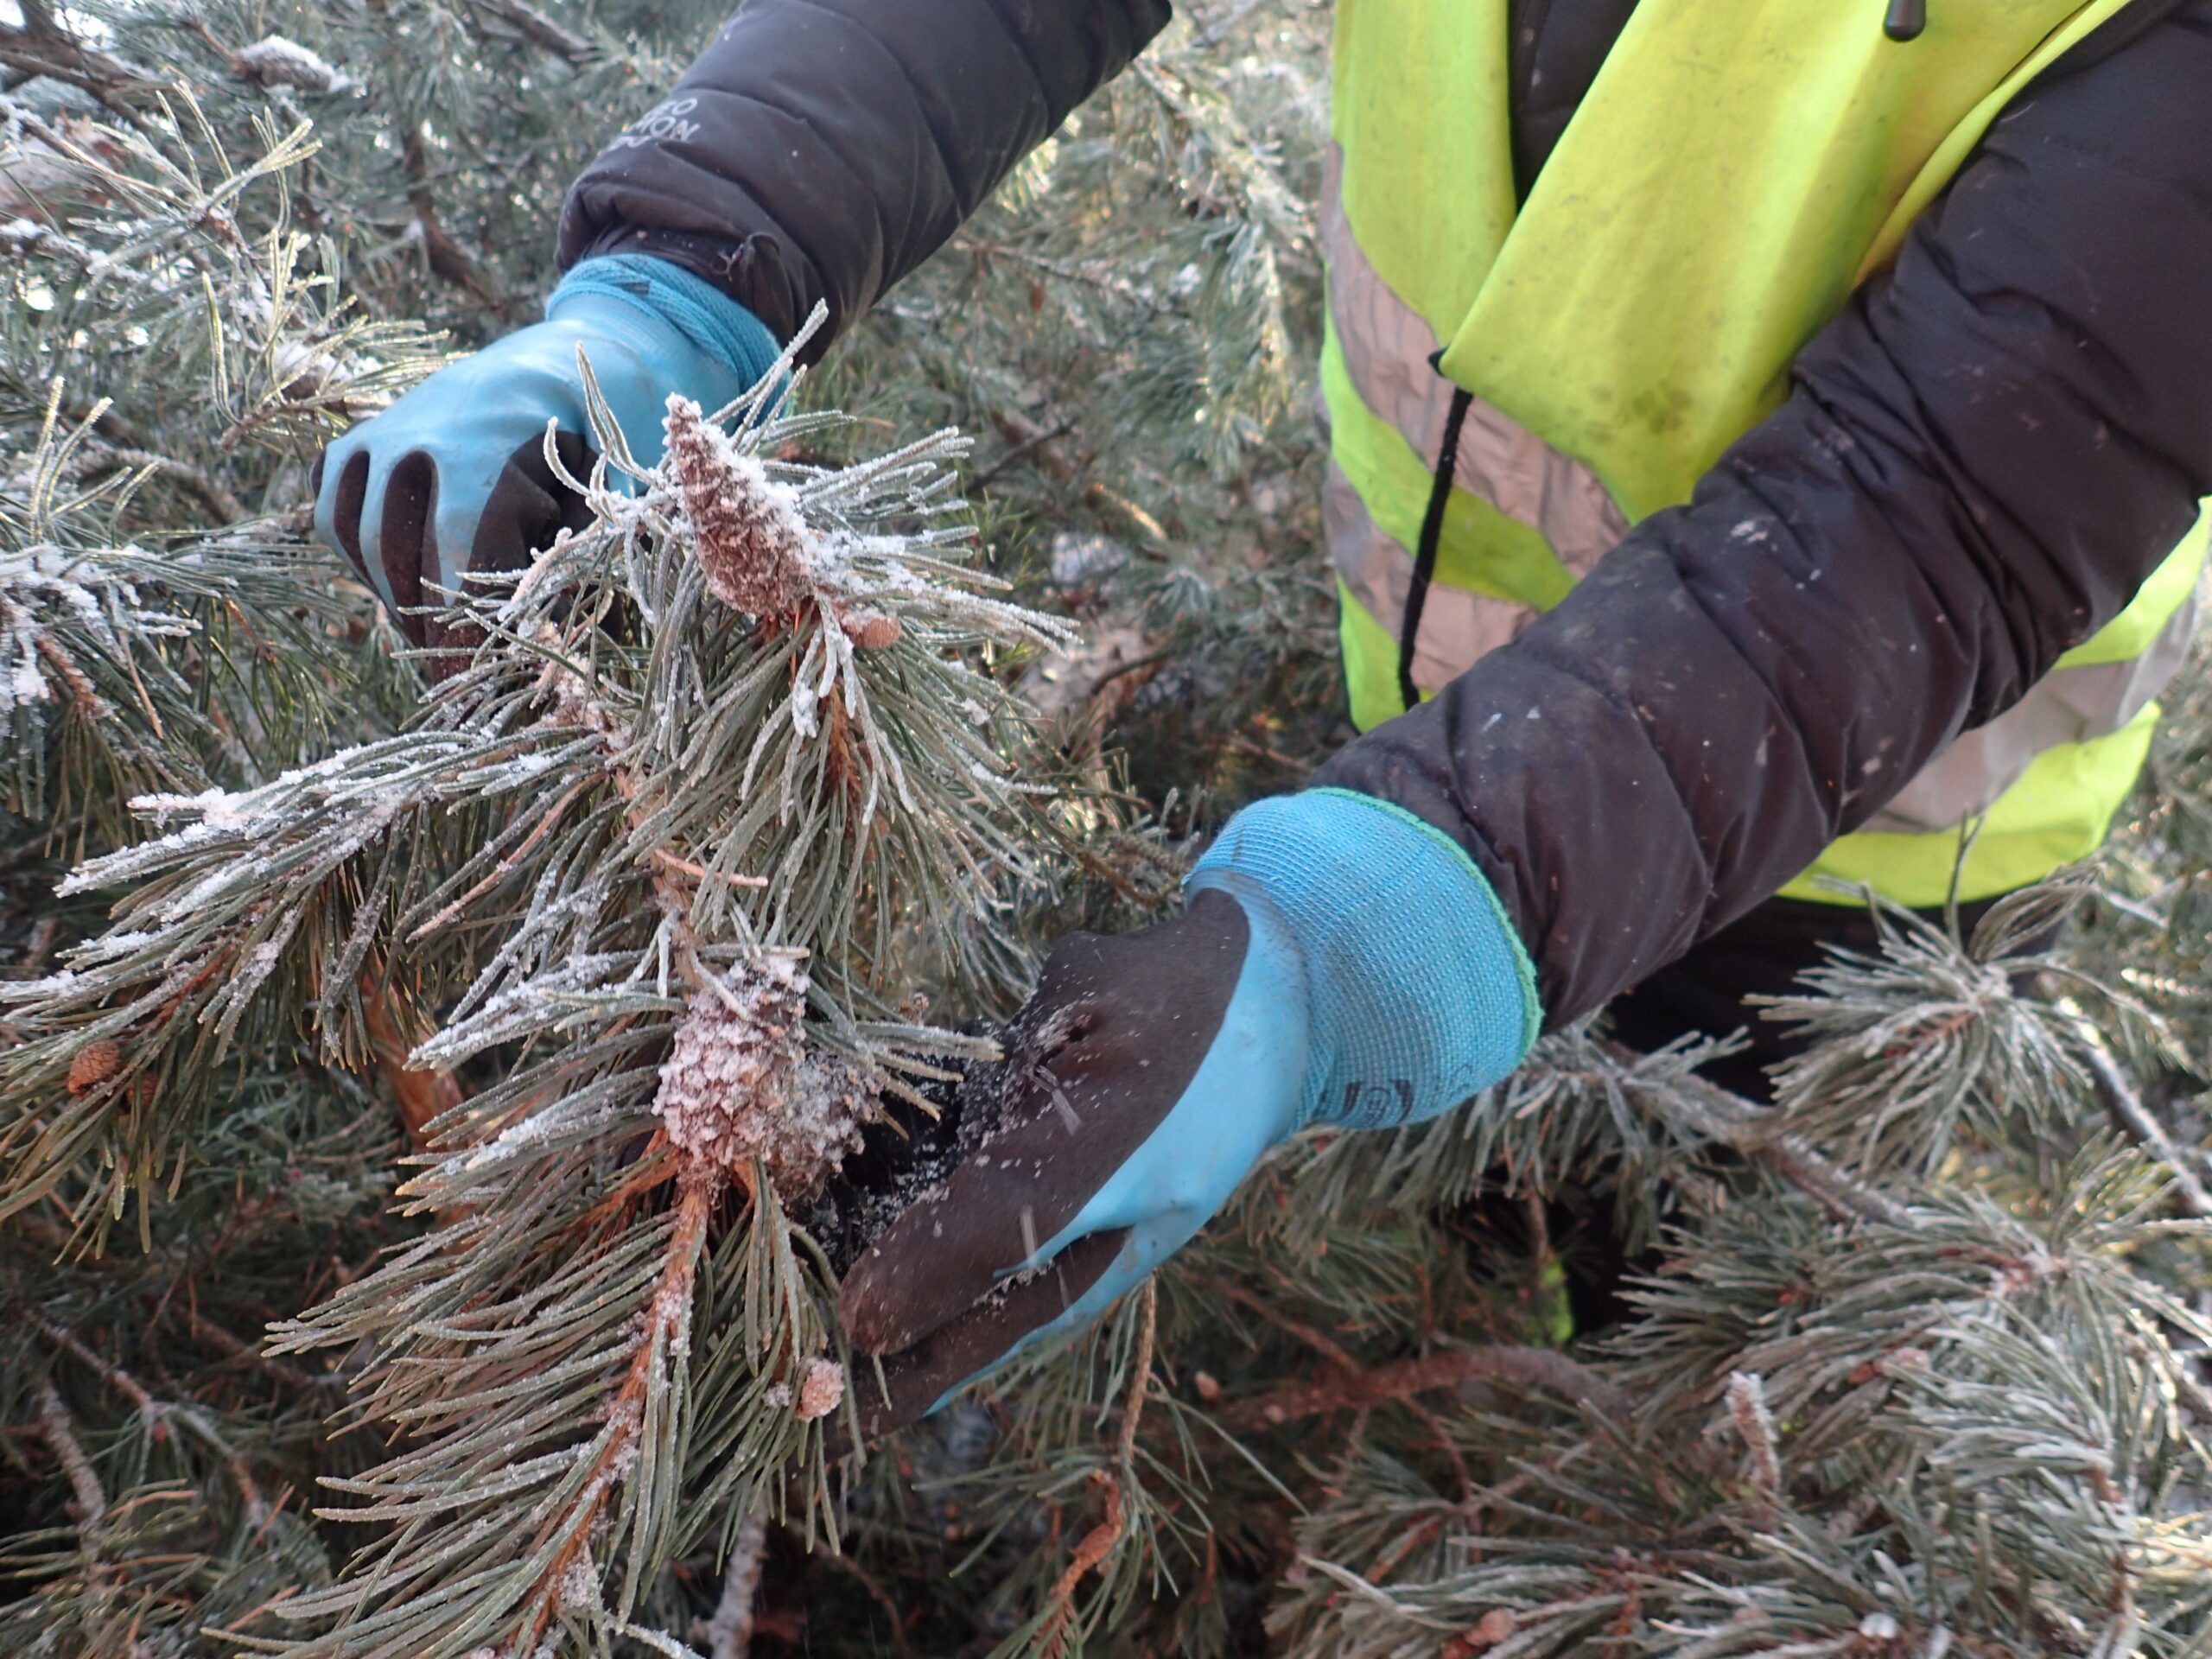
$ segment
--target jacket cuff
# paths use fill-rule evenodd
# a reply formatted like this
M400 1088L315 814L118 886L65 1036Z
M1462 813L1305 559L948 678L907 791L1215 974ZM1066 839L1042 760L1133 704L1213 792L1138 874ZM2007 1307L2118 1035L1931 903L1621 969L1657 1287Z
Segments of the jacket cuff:
M1317 1121L1347 1128L1388 1128L1437 1116L1511 1073L1534 1043L1543 1021L1532 963L1490 884L1460 848L1431 824L1390 804L1346 790L1322 788L1255 803L1233 817L1185 881L1185 893L1220 889L1248 905L1265 906L1294 938L1306 969L1310 1060L1300 1127Z
M679 331L699 351L734 374L744 387L753 387L776 365L782 349L774 334L747 308L693 272L664 260L644 255L614 254L583 259L568 271L546 301L546 316L554 319L564 301L587 295L617 300Z

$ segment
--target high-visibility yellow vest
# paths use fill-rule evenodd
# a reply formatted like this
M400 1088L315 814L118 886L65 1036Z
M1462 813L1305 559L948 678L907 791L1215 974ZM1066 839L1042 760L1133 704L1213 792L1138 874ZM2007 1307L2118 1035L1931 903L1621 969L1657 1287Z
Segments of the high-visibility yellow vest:
M1919 39L1900 45L1883 35L1884 0L1641 0L1524 204L1517 204L1510 151L1508 0L1337 0L1330 162L1323 207L1331 302L1320 374L1332 454L1323 515L1340 589L1342 642L1354 721L1365 729L1440 688L1554 603L1636 521L1683 501L1725 448L1783 400L1790 362L1862 281L1892 260L1906 232L2012 96L2126 0L1941 0ZM2146 754L2160 689L2185 652L2212 517L2207 517L2113 623L2067 654L2020 705L1953 743L1860 832L1839 839L1786 893L1832 899L1831 876L1920 906L1982 897L2027 884L2098 847ZM1402 624L1456 388L1465 391L1432 575L1407 652Z

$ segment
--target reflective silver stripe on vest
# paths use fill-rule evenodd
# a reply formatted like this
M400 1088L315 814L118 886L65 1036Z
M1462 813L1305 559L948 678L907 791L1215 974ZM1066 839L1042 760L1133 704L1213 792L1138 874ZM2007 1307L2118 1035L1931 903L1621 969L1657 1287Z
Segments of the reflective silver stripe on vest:
M1323 485L1323 525L1333 566L1354 596L1395 638L1402 626L1414 569L1414 560L1395 539L1374 523L1352 482L1332 461ZM1426 595L1411 671L1417 690L1438 691L1486 652L1506 643L1538 614L1535 608L1433 582Z
M1950 830L1994 804L2042 752L2060 745L2082 742L2113 734L2126 726L2175 675L2187 655L2198 613L2198 596L2190 594L2139 656L2125 661L2055 670L2032 687L2020 702L1994 719L1962 734L1923 768L1895 798L1862 828L1870 832L1922 834Z
M1923 768L1864 830L1913 835L1949 830L1993 805L2046 749L2108 735L2125 728L2176 674L2187 653L2199 609L2192 594L2137 658L2052 671L2001 716L1961 735ZM1429 467L1438 460L1453 388L1431 365L1440 343L1425 319L1392 291L1358 248L1340 200L1341 149L1329 147L1319 226L1328 273L1330 314L1348 374L1363 404L1393 426ZM1453 480L1507 517L1538 531L1578 579L1626 534L1630 524L1593 472L1476 397L1464 421ZM1352 594L1395 638L1401 628L1414 565L1412 554L1376 524L1351 482L1332 461L1324 486L1323 520L1332 562ZM1435 692L1526 627L1537 613L1533 607L1433 582L1427 590L1411 671L1417 689Z
M1453 387L1431 364L1440 344L1426 320L1388 286L1357 245L1343 207L1340 189L1341 149L1332 143L1326 160L1319 224L1327 274L1331 318L1350 378L1366 408L1391 424L1432 470L1439 460ZM1628 522L1593 471L1551 446L1478 396L1464 417L1453 481L1507 517L1540 533L1569 569L1580 577L1626 532Z

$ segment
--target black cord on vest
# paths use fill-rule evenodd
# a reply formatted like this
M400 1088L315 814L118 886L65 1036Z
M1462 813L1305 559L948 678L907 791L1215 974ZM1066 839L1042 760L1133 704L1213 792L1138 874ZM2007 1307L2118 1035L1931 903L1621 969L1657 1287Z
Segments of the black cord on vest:
M1917 38L1925 29L1927 19L1927 0L1891 0L1884 23L1885 33L1892 41L1907 42Z
M1469 391L1455 387L1448 412L1432 487L1421 525L1414 563L1401 627L1398 679L1404 706L1409 710L1421 701L1413 675L1415 644L1438 554L1445 512L1452 485L1461 430L1472 397Z

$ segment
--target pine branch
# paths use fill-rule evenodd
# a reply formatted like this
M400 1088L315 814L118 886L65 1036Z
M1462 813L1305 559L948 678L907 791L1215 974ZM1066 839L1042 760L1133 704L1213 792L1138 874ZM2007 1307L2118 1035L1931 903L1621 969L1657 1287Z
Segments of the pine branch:
M426 139L419 124L408 129L401 141L402 169L408 181L407 198L426 264L435 275L461 290L473 302L498 312L510 302L501 298L478 263L446 232L432 189Z
M556 22L553 18L522 0L472 0L476 9L509 25L519 36L563 60L572 67L581 67L601 55L593 43Z
M147 78L115 57L89 47L59 22L49 0L18 0L21 26L0 25L0 63L8 72L0 80L0 91L11 92L29 80L47 77L78 86L111 107L118 106L124 94L141 92L149 85Z
M1800 1138L1785 1131L1775 1112L1745 1101L1695 1074L1685 1073L1671 1080L1672 1098L1667 1103L1690 1127L1765 1163L1840 1217L1855 1217L1900 1226L1910 1225L1909 1213L1894 1201L1841 1169ZM1622 1064L1632 1064L1638 1057L1615 1044L1612 1052Z
M1075 1596L1084 1578L1103 1563L1125 1535L1128 1503L1123 1488L1135 1479L1135 1456L1137 1437L1151 1381L1156 1327L1156 1285L1147 1277L1141 1288L1138 1332L1130 1367L1131 1383L1117 1442L1114 1474L1097 1473L1104 1495L1105 1514L1082 1538L1049 1592L1040 1628L1030 1640L1033 1651L1057 1657L1067 1652L1077 1639Z
M86 450L85 475L93 480L116 471L158 475L175 482L195 495L218 524L230 524L245 516L244 509L235 497L208 473L188 462L143 449L123 446L104 446Z
M2100 1102L2119 1131L2150 1151L2170 1175L2182 1206L2187 1213L2200 1219L2212 1220L2212 1195L2194 1171L2194 1156L2178 1146L2142 1101L2136 1090L2094 1032L2086 1029L2082 1047Z
M1222 1428L1236 1434L1272 1430L1322 1414L1364 1408L1442 1388L1453 1388L1480 1380L1506 1380L1536 1386L1576 1404L1588 1406L1612 1422L1626 1422L1634 1408L1624 1393L1557 1350L1504 1344L1451 1350L1367 1369L1313 1384L1299 1384L1261 1396L1230 1402L1217 1414Z
M755 1624L755 1607L766 1540L766 1526L760 1514L749 1514L740 1527L725 1566L723 1586L715 1614L704 1624L703 1635L707 1643L707 1659L747 1659Z
M67 1477L75 1497L76 1519L80 1530L89 1535L105 1516L108 1505L105 1492L78 1438L65 1404L50 1380L41 1380L37 1390L40 1429Z

